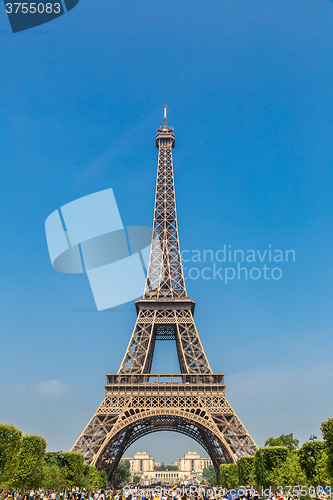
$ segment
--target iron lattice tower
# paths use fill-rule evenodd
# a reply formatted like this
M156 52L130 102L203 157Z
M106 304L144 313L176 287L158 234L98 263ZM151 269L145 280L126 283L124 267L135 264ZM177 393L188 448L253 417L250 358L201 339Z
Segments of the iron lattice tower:
M177 223L172 155L175 142L173 128L168 128L165 107L163 127L157 129L156 146L159 150L153 232L149 265L143 298L136 302L137 319L129 344L118 373L106 376L105 398L71 450L83 453L86 463L105 469L110 477L127 448L139 438L150 433L165 430L180 432L193 438L208 452L218 473L220 463L235 463L240 456L253 455L257 448L255 443L225 397L224 374L213 374L201 343L193 317L195 302L187 296L181 261ZM156 340L175 340L180 368L180 374L150 374Z

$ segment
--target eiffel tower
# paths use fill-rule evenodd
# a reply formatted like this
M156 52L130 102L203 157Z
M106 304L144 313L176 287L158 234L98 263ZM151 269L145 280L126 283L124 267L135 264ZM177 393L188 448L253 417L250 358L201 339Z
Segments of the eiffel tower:
M212 460L217 474L221 463L235 463L239 457L254 454L257 446L225 397L224 374L213 374L200 340L193 317L196 302L187 296L181 261L177 224L172 154L175 142L174 129L167 126L166 107L164 107L164 125L157 130L156 143L159 153L152 243L146 283L143 298L136 302L137 319L129 344L118 373L106 375L105 398L71 450L83 453L86 463L106 470L109 480L127 448L142 436L158 431L173 431L187 435L197 441L206 451ZM175 340L181 374L151 374L155 343L160 340Z

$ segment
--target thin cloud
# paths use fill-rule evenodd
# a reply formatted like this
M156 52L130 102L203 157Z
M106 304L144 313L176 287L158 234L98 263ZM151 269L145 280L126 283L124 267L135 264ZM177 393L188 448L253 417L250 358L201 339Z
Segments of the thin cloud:
M12 385L12 389L15 391L19 392L23 392L27 390L27 388L22 384L13 383Z
M259 397L271 392L273 388L279 392L295 394L294 391L299 390L301 395L304 391L300 391L306 382L308 390L316 390L318 393L318 386L322 384L326 385L327 380L333 376L333 369L330 361L321 359L316 365L316 370L300 371L299 367L291 368L287 369L283 366L279 366L278 360L272 361L272 366L268 367L253 369L236 373L227 377L227 385L233 386L233 391L244 396L255 397ZM249 387L251 388L250 394Z
M36 392L41 395L46 396L57 396L62 394L66 392L68 387L60 382L61 381L54 380L50 380L48 381L44 381L37 384L36 388Z

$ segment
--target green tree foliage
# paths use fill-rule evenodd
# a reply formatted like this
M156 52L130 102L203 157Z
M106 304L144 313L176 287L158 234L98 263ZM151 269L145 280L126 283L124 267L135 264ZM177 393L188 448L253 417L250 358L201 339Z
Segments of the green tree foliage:
M130 480L130 473L124 465L120 462L117 467L114 473L111 481L114 486L120 486Z
M36 435L23 435L21 443L21 447L19 455L19 462L15 477L15 482L21 489L21 495L23 495L25 488L38 488L42 482L44 458L46 446L46 442L43 437Z
M134 483L137 484L140 482L140 477L136 475L134 475L133 480Z
M24 435L12 425L0 424L0 487L18 487L22 489L35 489L42 487L47 490L57 490L60 482L60 488L90 487L90 489L107 488L107 476L105 471L98 472L93 466L85 466L83 455L78 453L45 453L46 443L45 438L35 435ZM128 479L130 475L125 468Z
M79 453L67 452L69 453L55 452L45 454L44 475L43 483L46 488L48 484L54 486L49 489L57 489L60 477L60 489L79 487L79 488L84 486L87 480L87 475L85 467L83 455Z
M323 485L332 485L332 477L330 476L329 467L329 460L328 455L326 450L318 457L317 461L320 475L320 484Z
M58 488L59 474L59 467L55 464L48 464L44 462L43 468L43 472L41 484L42 487L47 490L55 490Z
M90 490L96 490L104 487L104 484L103 479L100 472L93 466L91 466L87 465L86 467L88 470L87 479L88 479L86 487Z
M203 477L207 478L211 476L213 474L215 474L215 470L213 465L211 465L208 467L203 469Z
M215 469L213 465L211 465L207 468L205 468L203 469L202 480L203 483L207 483L211 485L214 485L216 482L216 474Z
M43 474L42 483L41 482L42 487L48 490L57 490L58 486L60 474L60 469L57 458L58 454L54 452L46 452L44 456Z
M327 472L326 467L327 459L326 446L324 442L320 441L313 441L311 442L307 442L303 444L298 453L299 455L299 461L302 469L306 475L308 480L309 484L319 484L318 471L320 476L322 483L324 479L324 476L326 480Z
M102 480L102 488L105 490L107 487L107 480L108 480L106 471L105 470L101 470L103 471L100 471L100 475Z
M331 418L326 421L322 422L321 427L321 429L326 447L327 457L327 470L330 477L333 482L333 418Z
M277 486L290 486L307 485L307 479L305 474L300 465L298 453L295 451L291 451L284 462L280 462L280 464L276 467L266 473L266 479L270 485Z
M19 463L19 457L21 448L22 436L22 432L14 427L13 425L4 424L0 424L0 469L2 467L0 479L0 485L7 486L11 484L16 473Z
M225 484L226 488L230 489L237 488L239 485L239 479L238 466L239 465L235 464L224 465Z
M154 470L157 471L166 471L167 469L167 468L164 464L163 462L160 466L154 466Z
M46 465L54 465L58 466L58 453L56 452L46 452L44 457L44 461Z
M79 453L70 452L68 453L57 453L57 461L60 469L61 465L61 488L67 488L82 487L84 484L84 459L83 455Z
M107 485L107 473L103 470L101 471L97 470L95 466L85 465L84 466L84 482L83 487L89 491L93 491L99 489L106 489Z
M128 460L121 460L120 463L123 464L128 471L130 470L130 461Z
M244 456L237 460L239 475L239 477L240 485L245 486L250 486L254 484L254 457L248 457Z
M298 440L294 438L292 433L287 435L283 434L280 436L276 438L271 437L266 440L264 446L267 447L286 446L289 450L290 451L295 450L298 448L299 444L299 440Z
M172 471L179 470L179 467L174 465L169 465L165 466L163 462L160 466L154 466L154 470L157 471Z
M264 486L266 480L266 486L274 486L273 477L269 473L275 469L281 467L285 462L288 456L289 452L288 448L279 446L273 447L260 448L256 451L254 459L254 474L256 486Z

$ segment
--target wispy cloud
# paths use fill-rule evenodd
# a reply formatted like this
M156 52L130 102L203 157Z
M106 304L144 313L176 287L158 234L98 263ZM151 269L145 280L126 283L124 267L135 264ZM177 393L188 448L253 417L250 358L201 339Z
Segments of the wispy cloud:
M11 387L12 387L12 390L19 392L25 392L27 390L26 386L25 386L22 384L13 383Z
M45 396L57 396L62 394L66 392L68 388L68 386L56 380L47 380L49 381L45 381L38 383L35 389L38 394Z
M321 359L320 362L317 361L315 370L301 371L298 366L286 369L279 366L279 360L274 359L271 367L256 368L236 373L227 377L227 385L229 383L238 394L243 394L244 397L249 396L249 386L251 397L261 397L267 393L271 393L273 388L277 391L286 394L290 393L294 395L297 389L302 394L305 383L307 387L307 391L314 390L318 393L319 387L325 387L328 381L333 375L333 368L331 362L326 360Z

